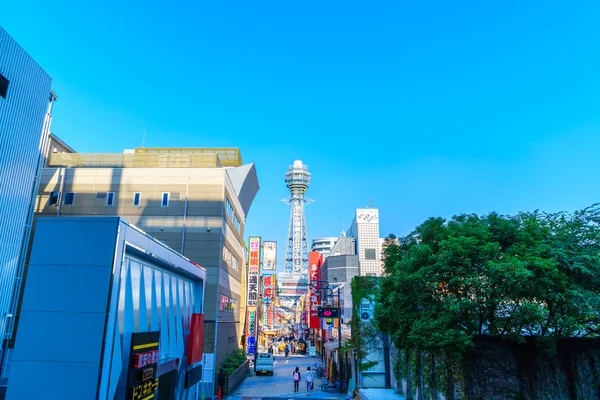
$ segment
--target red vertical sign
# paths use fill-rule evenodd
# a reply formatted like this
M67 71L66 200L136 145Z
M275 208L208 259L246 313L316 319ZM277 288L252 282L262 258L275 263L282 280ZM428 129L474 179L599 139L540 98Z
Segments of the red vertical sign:
M320 297L320 293L309 288L309 328L320 328L320 320L318 317L317 312L321 302ZM321 254L318 252L309 252L309 271L310 283L320 280L320 270L322 262Z

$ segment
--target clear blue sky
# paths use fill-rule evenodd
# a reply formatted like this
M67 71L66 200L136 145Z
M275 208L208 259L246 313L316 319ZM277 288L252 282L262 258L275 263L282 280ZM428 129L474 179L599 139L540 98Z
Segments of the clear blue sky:
M249 215L246 233L280 241L280 260L288 224L288 208L278 201L287 195L282 175L297 156L307 163L314 179L307 194L318 201L307 208L309 237L336 235L349 224L355 208L367 206L370 198L380 210L382 237L392 232L403 236L429 216L449 217L457 213L496 211L506 213L536 209L552 211L580 209L600 199L600 2L504 1L492 6L483 2L276 1L178 2L134 1L36 1L6 0L0 12L0 23L54 79L53 87L58 96L52 130L80 152L117 152L140 145L145 130L147 146L240 147L245 161L257 164L261 188Z

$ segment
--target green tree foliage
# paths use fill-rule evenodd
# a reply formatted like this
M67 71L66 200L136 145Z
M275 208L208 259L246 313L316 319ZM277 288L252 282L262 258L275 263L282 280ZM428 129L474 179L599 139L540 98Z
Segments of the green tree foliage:
M228 355L221 366L223 369L226 377L230 377L233 373L237 371L237 369L245 363L247 359L247 355L243 349L238 349Z
M396 347L447 355L462 354L473 345L473 337L480 335L497 335L520 341L526 336L544 337L549 343L561 337L596 336L600 333L600 208L596 205L574 213L548 213L534 212L505 216L494 213L485 216L459 215L447 221L441 218L430 218L405 237L397 240L392 234L385 241L383 253L386 277L381 281L375 320L381 330L390 333Z

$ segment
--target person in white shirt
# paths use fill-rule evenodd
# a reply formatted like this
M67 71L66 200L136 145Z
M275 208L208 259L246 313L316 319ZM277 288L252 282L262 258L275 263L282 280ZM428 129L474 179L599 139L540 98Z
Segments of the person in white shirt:
M310 367L308 367L306 372L305 373L305 378L307 385L307 392L311 393L310 392L313 388L313 372L312 372Z

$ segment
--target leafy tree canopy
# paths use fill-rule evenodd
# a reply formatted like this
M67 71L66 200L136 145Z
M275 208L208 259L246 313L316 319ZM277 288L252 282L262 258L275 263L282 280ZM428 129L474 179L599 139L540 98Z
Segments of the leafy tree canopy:
M460 354L473 345L473 337L480 335L497 335L521 341L524 336L541 336L550 339L578 336L597 336L600 332L600 206L596 204L576 213L542 213L538 211L509 216L492 213L488 215L458 215L448 221L441 218L430 218L405 237L398 239L392 235L385 239L383 254L386 276L380 283L376 321L380 329L389 333L397 347Z

